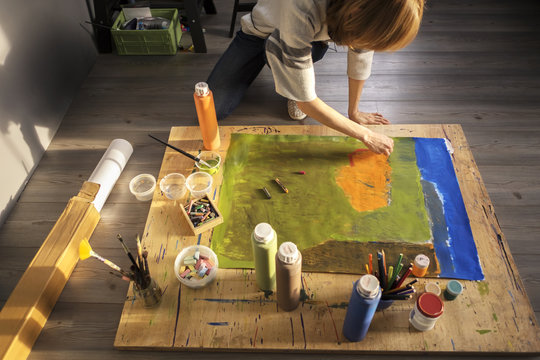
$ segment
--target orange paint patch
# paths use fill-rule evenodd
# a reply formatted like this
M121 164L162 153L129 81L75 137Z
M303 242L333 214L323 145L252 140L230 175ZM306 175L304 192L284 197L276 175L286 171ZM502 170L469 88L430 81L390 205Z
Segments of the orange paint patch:
M350 164L341 168L338 173L336 179L337 183L344 191L354 209L358 211L368 211L377 209L388 205L388 202L391 168L388 161L388 157L384 155L376 154L370 151L355 151L349 155Z

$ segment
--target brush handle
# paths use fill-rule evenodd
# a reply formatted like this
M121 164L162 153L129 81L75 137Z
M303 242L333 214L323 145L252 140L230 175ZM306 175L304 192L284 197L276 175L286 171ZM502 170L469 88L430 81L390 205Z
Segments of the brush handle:
M209 168L213 167L210 165L205 161L186 152L178 148L159 139L155 137L150 134L148 134L148 136L168 147L169 147L194 160L194 161L199 162L201 163Z
M92 252L91 250L90 255L97 259L101 261L113 269L121 273L123 273L123 271L120 267L109 260L106 259L102 257L93 251Z
M150 134L148 134L148 136L161 143L164 145L169 147L175 150L192 159L198 162L200 161L200 159L178 148L159 139L155 137Z

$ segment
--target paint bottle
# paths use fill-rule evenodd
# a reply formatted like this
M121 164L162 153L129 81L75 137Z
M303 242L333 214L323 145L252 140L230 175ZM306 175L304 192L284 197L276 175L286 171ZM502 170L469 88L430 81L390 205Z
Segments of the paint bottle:
M409 316L409 321L413 327L420 331L427 331L432 329L439 317L443 314L444 308L442 300L436 295L429 292L425 292L418 297L414 307Z
M412 271L412 274L417 277L423 277L426 275L430 262L429 258L425 255L424 254L420 254L415 257L415 258Z
M296 245L291 242L285 242L280 245L275 259L276 267L276 282L277 302L279 307L286 311L294 310L298 305L300 301L300 291L302 286L301 279L302 256Z
M438 296L441 294L441 290L439 286L435 283L433 282L429 282L425 284L424 291L432 293Z
M454 300L458 295L462 293L463 289L462 285L459 281L455 280L450 280L447 284L446 288L444 292L444 298L447 300Z
M358 280L354 284L349 303L343 326L343 334L350 342L357 342L363 340L365 337L380 300L381 296L381 290L379 280L374 276L369 274L363 276Z
M204 148L208 150L217 150L220 146L220 139L214 102L213 95L209 88L207 83L203 82L200 82L195 85L194 100L197 114L203 142Z
M259 288L264 291L273 291L276 286L276 268L275 259L277 251L277 234L269 223L259 223L255 228L252 234L252 246L255 266L256 282Z

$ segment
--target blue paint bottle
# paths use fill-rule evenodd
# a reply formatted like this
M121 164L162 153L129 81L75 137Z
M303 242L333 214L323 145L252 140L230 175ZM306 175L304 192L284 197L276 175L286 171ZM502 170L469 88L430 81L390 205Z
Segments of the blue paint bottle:
M367 274L363 276L355 282L350 299L343 327L343 334L350 342L357 342L363 340L365 337L380 300L381 296L381 291L379 281L375 276Z

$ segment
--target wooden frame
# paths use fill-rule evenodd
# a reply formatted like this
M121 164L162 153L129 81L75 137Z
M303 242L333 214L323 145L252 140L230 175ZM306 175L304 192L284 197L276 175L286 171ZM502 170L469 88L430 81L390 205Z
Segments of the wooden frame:
M21 360L27 357L47 320L57 300L79 259L78 249L80 241L84 238L90 238L101 216L92 203L99 189L99 184L85 182L77 196L71 198L63 212L8 299L0 314L0 327L3 331L0 335L0 358L5 359Z

